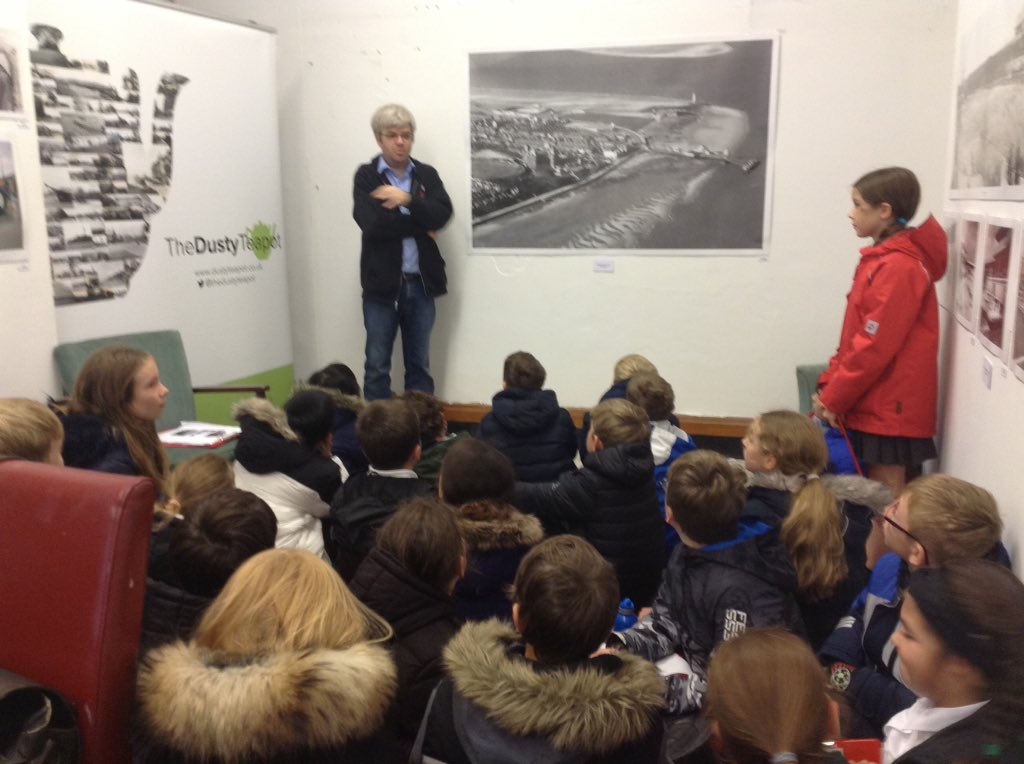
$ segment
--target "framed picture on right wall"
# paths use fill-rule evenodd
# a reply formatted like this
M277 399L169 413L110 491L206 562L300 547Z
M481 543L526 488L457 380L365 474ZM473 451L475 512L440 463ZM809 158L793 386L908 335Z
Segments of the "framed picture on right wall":
M956 262L955 311L956 320L973 334L976 330L979 301L976 296L978 289L976 283L976 266L984 221L983 215L964 215L958 227L958 241Z
M1009 274L1010 282L1010 288L1007 295L1007 308L1006 321L1009 335L1007 339L1009 365L1016 377L1024 383L1024 253L1024 242L1019 241L1011 254L1011 265ZM1024 238L1024 235L1018 235L1018 239Z
M982 259L978 266L981 270L980 306L978 324L978 336L983 346L1005 363L1007 357L1008 341L1008 325L1012 319L1010 308L1011 289L1010 278L1011 253L1016 253L1020 246L1017 222L1011 219L989 217L985 226L983 244L980 253Z

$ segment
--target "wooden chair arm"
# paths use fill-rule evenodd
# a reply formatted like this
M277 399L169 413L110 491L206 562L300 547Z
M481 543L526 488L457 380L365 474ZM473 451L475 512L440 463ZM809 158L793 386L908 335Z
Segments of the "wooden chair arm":
M266 398L269 387L268 385L259 385L255 386L227 386L205 387L192 387L193 394L206 393L251 393L260 398Z

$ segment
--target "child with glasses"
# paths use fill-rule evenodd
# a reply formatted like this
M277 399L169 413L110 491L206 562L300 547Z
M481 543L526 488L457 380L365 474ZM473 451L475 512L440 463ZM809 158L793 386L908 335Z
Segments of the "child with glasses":
M886 545L893 551L879 559L867 587L855 601L848 616L839 622L818 655L829 668L833 687L845 692L855 717L848 736L881 736L883 726L894 714L912 705L917 696L906 684L893 637L899 623L906 585L911 571L957 559L1000 558L1004 551L1000 543L1002 524L996 503L989 491L948 475L931 475L913 480L899 498L886 509L881 519Z

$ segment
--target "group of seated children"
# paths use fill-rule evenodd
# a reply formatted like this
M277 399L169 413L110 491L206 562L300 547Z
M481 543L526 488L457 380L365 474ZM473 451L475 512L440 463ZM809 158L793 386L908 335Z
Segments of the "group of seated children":
M215 455L190 460L172 472L148 447L165 389L144 355L109 353L82 373L116 372L116 384L80 384L62 419L30 400L0 400L0 456L157 472L159 497L148 576L136 746L140 761L424 761L670 761L678 752L669 741L670 721L704 714L718 759L734 762L842 761L824 742L839 735L884 738L886 762L1015 761L1023 757L1024 587L1009 570L998 509L989 492L948 475L930 475L911 482L899 497L864 477L826 475L829 456L819 424L795 411L769 411L754 419L743 441L743 462L697 448L675 420L673 388L639 355L621 360L607 398L592 409L582 450L535 357L519 351L505 360L505 385L478 437L449 435L441 402L421 392L364 404L337 363L320 371L280 409L267 401L245 400L235 408L242 431L233 468ZM613 633L618 604L627 596L643 609L635 626ZM90 452L85 431L102 431L102 458ZM352 456L352 426L365 466Z

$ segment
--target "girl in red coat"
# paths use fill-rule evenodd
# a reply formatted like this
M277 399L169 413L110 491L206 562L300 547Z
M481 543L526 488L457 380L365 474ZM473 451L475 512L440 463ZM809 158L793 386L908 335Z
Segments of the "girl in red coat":
M909 226L920 199L920 186L914 174L905 168L891 167L868 172L853 185L850 219L857 236L872 239L872 244L863 248L848 300L838 349L820 378L814 413L835 427L841 420L848 428L855 453L866 466L868 476L888 485L897 496L903 492L909 469L915 475L924 461L937 455L934 444L937 394L938 305L934 284L946 270L947 242L944 230L931 215L918 229Z

